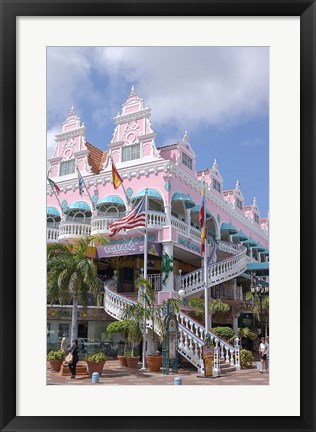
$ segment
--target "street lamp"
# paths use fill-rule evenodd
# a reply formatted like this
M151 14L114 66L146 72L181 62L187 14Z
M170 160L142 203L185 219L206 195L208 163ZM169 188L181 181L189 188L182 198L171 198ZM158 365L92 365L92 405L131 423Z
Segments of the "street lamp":
M259 298L260 308L260 314L261 334L261 338L263 335L263 318L262 320L263 315L262 304L263 299L267 294L268 296L269 288L270 287L266 286L265 287L260 284L252 284L251 289L251 291L253 295L258 297Z

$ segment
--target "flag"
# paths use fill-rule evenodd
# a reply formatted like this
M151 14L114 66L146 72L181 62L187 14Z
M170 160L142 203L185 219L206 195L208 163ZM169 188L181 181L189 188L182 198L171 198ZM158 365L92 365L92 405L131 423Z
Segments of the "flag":
M204 225L201 232L201 246L200 251L201 255L205 252L205 248L206 232L206 224L204 224Z
M116 168L112 159L112 180L114 188L117 189L123 182L123 181Z
M109 225L110 233L110 237L111 237L121 230L124 229L130 229L138 227L146 227L146 221L145 202L146 196L144 196L135 207L128 215L123 218L116 221Z
M80 172L78 168L77 167L78 174L78 178L79 184L78 182L79 192L80 196L82 196L83 192L83 179Z
M201 194L202 199L200 208L199 213L199 224L202 229L204 222L204 214L205 196L205 184L203 183Z
M53 190L57 190L55 191L60 192L60 188L59 187L54 181L49 178L47 178L50 185L52 189Z

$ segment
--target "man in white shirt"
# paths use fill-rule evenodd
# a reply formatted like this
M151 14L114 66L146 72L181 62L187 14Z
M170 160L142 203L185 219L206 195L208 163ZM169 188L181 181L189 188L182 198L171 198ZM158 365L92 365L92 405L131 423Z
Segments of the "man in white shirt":
M268 346L264 337L262 337L260 342L259 349L261 365L260 373L263 373L264 364L267 372L268 372L267 360L267 356Z

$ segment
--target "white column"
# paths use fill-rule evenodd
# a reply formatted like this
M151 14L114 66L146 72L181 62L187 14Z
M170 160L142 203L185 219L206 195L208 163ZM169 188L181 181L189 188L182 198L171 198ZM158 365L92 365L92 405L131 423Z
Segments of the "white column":
M167 205L165 206L166 222L166 226L171 226L171 205Z
M172 271L168 273L168 276L165 282L162 287L162 291L167 292L173 292L174 290L174 275L173 271ZM169 258L173 258L173 243L169 242L163 244L163 254L168 254ZM164 281L166 274L166 273L162 273L162 277ZM169 264L173 267L173 261Z

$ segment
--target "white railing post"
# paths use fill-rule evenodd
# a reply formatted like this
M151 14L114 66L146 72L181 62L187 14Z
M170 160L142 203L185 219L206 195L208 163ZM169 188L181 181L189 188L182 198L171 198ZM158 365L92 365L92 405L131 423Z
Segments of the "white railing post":
M236 370L240 370L241 369L240 362L240 351L239 338L236 338L235 341L235 364Z
M219 341L218 338L215 338L214 358L213 363L213 376L216 377L220 376L221 374L220 366L219 349L218 345Z

